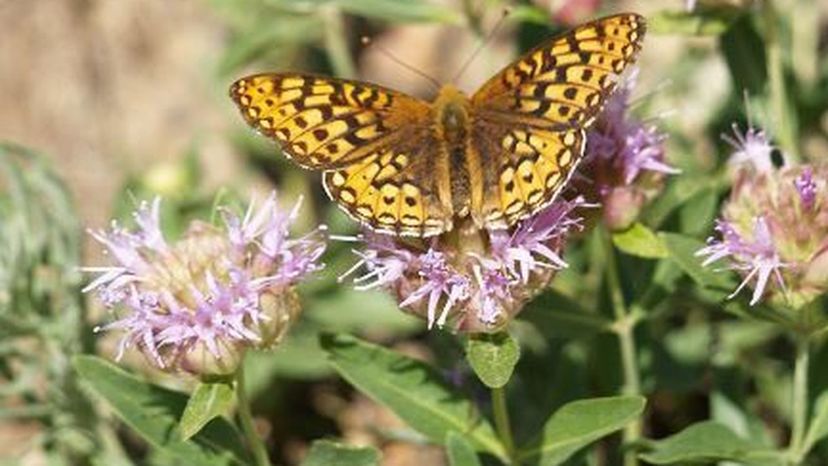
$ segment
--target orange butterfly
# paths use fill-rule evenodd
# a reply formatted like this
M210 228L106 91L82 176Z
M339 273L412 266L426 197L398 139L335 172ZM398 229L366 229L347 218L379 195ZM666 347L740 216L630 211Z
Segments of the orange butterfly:
M331 198L352 217L376 231L399 235L425 237L449 231L460 221L478 228L504 229L542 209L555 199L584 155L585 129L591 125L614 89L620 73L636 59L646 28L643 16L629 13L600 18L542 43L499 72L469 98L452 85L445 85L430 103L375 84L296 73L265 73L242 78L232 85L229 92L249 124L266 136L275 139L288 157L304 168L324 171L324 187Z

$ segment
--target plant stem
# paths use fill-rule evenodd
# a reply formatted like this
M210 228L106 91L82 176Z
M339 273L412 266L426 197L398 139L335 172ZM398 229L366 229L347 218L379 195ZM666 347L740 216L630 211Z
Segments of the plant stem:
M767 69L770 88L770 97L772 111L777 120L772 122L776 129L776 133L780 146L788 157L798 160L799 155L797 147L793 124L788 107L783 65L783 52L781 46L777 21L778 17L772 0L764 0L762 4L765 29L765 36L767 56Z
M356 77L356 68L348 46L348 40L343 19L342 14L338 7L334 5L330 5L324 9L323 14L325 25L324 39L326 50L334 72L337 76L347 78L352 78Z
M625 303L620 281L614 247L609 232L603 230L607 280L615 318L613 328L619 339L619 343L624 381L624 393L628 395L641 395L640 375L637 360L634 332L637 319L629 313ZM623 434L623 443L627 445L640 439L643 427L640 419L636 419L625 427ZM627 451L624 455L624 466L634 466L638 464L637 457L634 451Z
M504 446L510 464L512 463L515 455L514 444L510 423L504 387L491 388L492 404L496 430L500 439Z
M238 414L241 424L242 430L252 451L256 466L271 466L266 448L262 440L258 435L255 429L251 412L250 401L247 396L245 385L244 364L242 361L236 374L236 389L238 404Z
M807 452L802 451L808 418L808 380L809 360L810 356L809 351L809 339L805 336L800 335L797 339L797 350L795 363L792 396L792 426L790 443L788 451L791 465L799 465Z

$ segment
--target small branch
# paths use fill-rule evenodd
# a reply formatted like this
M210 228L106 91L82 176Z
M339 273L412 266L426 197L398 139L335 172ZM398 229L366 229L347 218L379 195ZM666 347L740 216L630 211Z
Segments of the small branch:
M807 452L803 451L805 434L808 422L808 375L810 354L809 349L809 339L805 336L798 335L796 359L795 363L792 396L792 424L791 437L788 452L791 466L801 464Z
M241 363L236 374L236 389L238 404L238 414L243 432L253 454L256 466L271 466L266 448L262 440L256 432L251 411L250 401L247 396L245 385L244 362Z
M618 337L624 378L624 393L628 395L641 395L640 375L638 365L634 332L638 319L633 315L629 313L625 302L618 272L618 267L610 232L603 230L606 274L614 313L616 319L613 328ZM623 443L627 445L637 441L641 438L643 426L639 418L627 425L623 433ZM636 466L638 462L635 451L627 451L624 455L624 466Z
M515 453L514 442L511 429L504 387L500 387L491 389L492 404L496 429L499 437L505 448L510 465L513 461Z

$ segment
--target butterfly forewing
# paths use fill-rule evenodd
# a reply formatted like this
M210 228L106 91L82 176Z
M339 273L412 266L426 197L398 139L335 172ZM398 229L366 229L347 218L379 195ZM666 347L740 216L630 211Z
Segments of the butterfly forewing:
M231 86L230 93L248 123L263 134L277 141L284 152L300 166L312 169L332 169L347 166L372 153L378 147L391 144L417 128L428 124L429 108L427 103L401 93L367 83L299 74L261 74L242 78Z
M401 93L367 83L300 74L260 74L240 79L231 86L230 93L248 123L261 133L277 141L285 154L302 167L325 171L324 182L327 193L344 210L355 219L379 231L397 234L422 236L439 233L450 228L451 212L446 212L436 197L432 164L436 159L436 143L426 143L431 136L430 107L427 103Z
M636 14L623 14L605 18L580 26L533 49L489 80L471 97L476 119L473 124L471 143L478 156L486 180L482 205L478 214L487 226L495 228L507 227L551 203L564 186L582 157L585 143L584 129L591 125L614 89L619 76L635 59L645 30L644 19Z

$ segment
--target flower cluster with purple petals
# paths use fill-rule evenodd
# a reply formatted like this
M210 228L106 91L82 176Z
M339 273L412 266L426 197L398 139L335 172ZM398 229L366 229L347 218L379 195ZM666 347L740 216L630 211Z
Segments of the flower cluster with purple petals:
M609 99L604 110L587 134L587 146L582 170L589 183L579 183L579 190L586 193L590 201L600 202L603 206L604 223L612 230L625 230L636 220L643 206L662 190L664 175L676 174L681 171L665 163L665 136L653 125L640 120L630 114L632 92L637 80L637 69L632 69Z
M456 229L437 238L424 240L403 240L379 234L367 233L357 238L364 246L354 252L361 259L343 277L365 270L353 280L358 289L385 288L395 293L401 308L426 319L429 327L450 325L453 329L463 332L489 332L498 330L523 307L528 300L549 284L556 271L567 266L560 253L570 233L582 229L581 219L573 214L574 209L587 206L584 199L580 197L570 201L560 199L510 230L474 230L463 233Z
M115 262L113 266L87 267L83 270L99 274L83 291L96 293L106 307L121 314L118 319L96 330L123 330L117 357L121 358L127 349L136 347L161 369L182 370L199 374L226 374L234 371L247 347L262 348L277 344L300 311L292 286L321 267L319 260L325 249L321 228L301 238L290 238L289 227L297 217L299 204L288 213L279 209L274 192L261 206L251 205L243 217L222 209L223 224L219 226L195 221L178 241L171 243L165 238L160 225L160 197L149 203L142 203L134 216L136 227L133 231L113 223L111 229L90 232Z
M737 270L744 278L731 297L752 283L753 291L750 304L754 305L766 296L789 308L797 308L828 290L828 198L825 193L828 186L828 165L790 165L777 168L772 164L771 153L775 150L763 131L750 127L742 135L734 125L734 136L725 137L733 146L730 163L736 167L735 182L730 196L722 208L722 214L716 225L718 235L710 238L707 245L696 254L705 257L703 265L707 266L724 259L728 260L726 268Z

